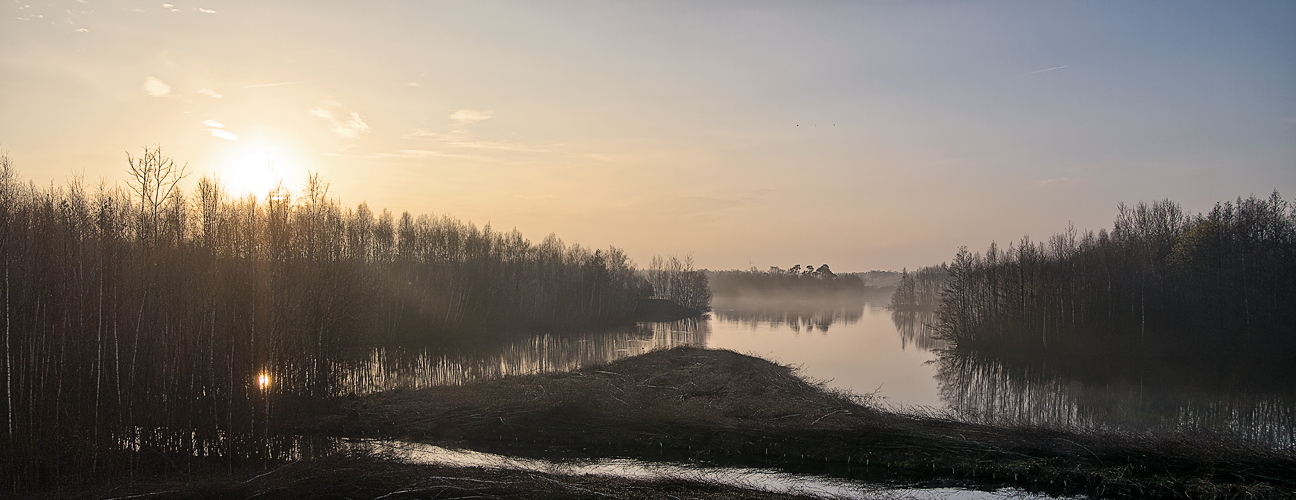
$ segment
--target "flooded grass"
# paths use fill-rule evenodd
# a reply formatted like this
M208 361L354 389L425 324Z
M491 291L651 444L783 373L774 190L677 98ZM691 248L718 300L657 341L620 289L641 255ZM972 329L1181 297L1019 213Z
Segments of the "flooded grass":
M1296 494L1296 456L1248 446L1242 441L1209 434L1132 434L1030 427L999 427L958 422L938 415L904 415L881 411L870 405L869 397L835 392L797 376L796 369L727 351L677 347L574 372L503 378L460 386L386 392L360 398L280 403L283 431L358 438L392 438L541 458L622 457L718 464L773 466L789 471L839 474L886 484L927 487L958 486L992 489L1011 487L1056 495L1087 495L1095 497L1228 498L1281 498Z
M592 474L569 474L491 467L464 467L407 463L389 455L353 449L322 458L286 463L270 469L226 474L213 472L189 477L183 482L139 481L123 486L66 489L20 497L33 500L47 498L90 498L121 500L141 498L169 500L238 499L517 499L586 499L625 498L648 499L723 499L748 500L815 498L788 493L777 493L684 479L631 479Z

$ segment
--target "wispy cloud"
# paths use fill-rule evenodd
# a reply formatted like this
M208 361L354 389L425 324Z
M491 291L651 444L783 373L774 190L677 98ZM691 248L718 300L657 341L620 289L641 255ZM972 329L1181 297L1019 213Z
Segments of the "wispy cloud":
M179 12L179 9L175 8L173 4L167 3L162 3L162 8L170 10L172 12Z
M551 152L547 148L513 142L475 139L471 131L473 125L492 118L494 112L472 109L460 109L447 116L451 121L448 133L442 133L419 129L404 135L408 139L431 139L439 142L447 147L519 152Z
M1069 67L1069 65L1062 65L1064 66L1059 66L1030 72L1024 73L1018 76L1023 76L1041 73L1053 71L1063 69Z
M461 109L449 115L450 119L457 123L462 124L472 123L486 120L491 118L493 111L482 111L471 109Z
M215 128L207 129L208 133L209 132L215 137L227 140L237 141L238 137L234 134L222 129Z
M457 128L449 133L441 133L426 131L416 127L416 130L405 135L406 139L432 139L453 148L492 149L504 152L551 153L550 149L513 142L501 141L485 141L473 139L469 132L461 128Z
M1082 179L1071 177L1058 177L1060 178L1047 179L1038 181L1037 184L1044 187L1057 186L1061 186L1079 183Z
M216 99L220 99L224 96L212 90L204 88L199 90L198 93L209 96Z
M86 28L79 28L74 31L81 33L87 33L90 31Z
M358 139L361 134L370 132L370 128L361 118L358 112L350 112L349 115L344 115L340 118L336 116L333 110L343 108L342 104L334 101L328 101L308 110L310 114L325 120L331 132L340 137L350 139Z
M283 82L264 84L247 85L242 88L250 88L267 87L274 86L289 85L305 83L309 83L309 81L295 81L291 82Z
M194 9L201 13L208 14L215 14L218 12L212 9L200 8L199 8Z
M209 128L205 130L209 132L215 137L227 140L237 141L238 137L234 134L222 129L226 126L222 123L211 119L203 121L203 124Z
M505 151L528 152L550 152L550 150L542 147L510 142L478 140L474 139L467 130L457 129L445 134L433 132L421 129L417 129L403 137L410 139L432 139L438 141L447 146L461 148L486 149Z
M377 156L383 157L404 158L427 158L431 157L452 158L474 158L470 156L451 154L428 150L399 150L394 153L377 153Z
M149 76L145 79L144 88L148 95L155 97L160 97L170 93L170 87L155 77Z

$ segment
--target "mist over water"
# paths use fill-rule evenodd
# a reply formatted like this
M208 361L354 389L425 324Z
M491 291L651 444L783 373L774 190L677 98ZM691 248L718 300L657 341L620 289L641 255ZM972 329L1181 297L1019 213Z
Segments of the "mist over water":
M824 301L781 301L775 298L717 298L710 323L711 333L708 347L734 350L801 367L804 376L825 382L827 386L860 394L876 393L886 405L897 407L923 406L934 407L940 406L933 362L936 358L931 350L921 348L898 331L882 301L853 296Z
M800 301L777 297L716 298L712 312L701 319L643 324L615 330L521 334L449 349L436 346L374 347L367 359L349 367L340 386L343 393L365 394L383 390L463 383L496 377L576 370L659 349L683 345L727 349L800 367L802 375L825 384L828 388L875 395L875 402L892 409L944 412L963 420L1012 425L1021 424L1150 432L1188 431L1237 436L1268 449L1284 449L1296 444L1296 397L1279 381L1259 381L1240 375L1238 366L1181 366L1174 370L1164 363L1123 364L1118 362L1086 364L1044 360L1032 363L1011 363L986 356L957 354L932 331L933 312L887 310L879 296Z

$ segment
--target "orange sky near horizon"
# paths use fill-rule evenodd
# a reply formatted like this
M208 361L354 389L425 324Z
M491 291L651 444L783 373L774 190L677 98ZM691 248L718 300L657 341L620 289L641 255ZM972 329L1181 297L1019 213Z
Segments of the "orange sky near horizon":
M541 4L498 2L151 2L76 0L7 3L0 30L0 142L23 177L43 186L82 174L89 184L124 182L125 155L156 144L197 176L214 175L233 192L262 191L279 181L298 192L308 171L322 174L344 205L451 216L504 230L516 228L535 242L554 232L567 243L621 247L642 266L655 254L692 254L699 266L714 269L827 264L840 271L913 268L948 260L961 244L977 250L1029 234L1038 241L1072 223L1079 229L1109 228L1119 202L1171 198L1195 214L1217 201L1278 190L1290 200L1296 191L1296 4L1280 1L1222 5L1206 2L722 2L694 3L572 2Z

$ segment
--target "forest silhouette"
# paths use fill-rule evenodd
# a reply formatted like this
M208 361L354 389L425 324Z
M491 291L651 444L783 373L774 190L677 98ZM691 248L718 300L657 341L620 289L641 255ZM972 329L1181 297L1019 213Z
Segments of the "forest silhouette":
M620 248L591 249L550 236L535 245L516 231L500 232L445 216L375 213L364 203L351 210L329 195L327 183L314 174L299 197L280 186L263 197L232 198L216 180L203 177L189 197L178 188L186 173L158 147L128 158L129 188L87 187L79 180L45 190L21 181L7 156L0 153L0 250L4 279L3 431L0 435L0 475L11 489L26 489L133 471L140 459L181 451L187 464L193 455L229 461L280 456L273 442L273 394L322 397L336 395L341 364L380 343L432 341L496 331L633 323L638 302L655 294L652 285ZM705 277L690 268L665 266L650 272L666 299L683 298L693 307L708 299Z
M1226 355L1240 352L1280 354L1296 347L1296 207L1275 192L1267 198L1248 197L1216 204L1209 212L1190 216L1171 200L1119 206L1113 229L1078 233L1072 226L1041 243L1025 238L1005 249L992 242L983 254L961 248L951 263L906 273L891 302L895 309L937 309L934 324L939 336L960 348L1025 352L1172 350L1180 354Z

